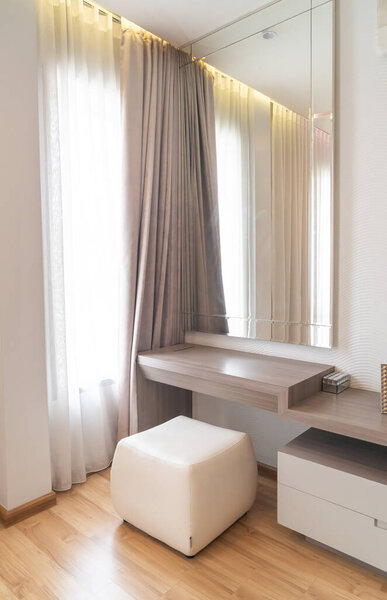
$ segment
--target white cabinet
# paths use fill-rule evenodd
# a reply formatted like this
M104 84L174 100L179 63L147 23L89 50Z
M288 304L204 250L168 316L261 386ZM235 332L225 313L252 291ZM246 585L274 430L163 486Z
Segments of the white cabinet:
M387 572L387 448L319 430L311 429L280 449L278 456L278 522L315 540Z

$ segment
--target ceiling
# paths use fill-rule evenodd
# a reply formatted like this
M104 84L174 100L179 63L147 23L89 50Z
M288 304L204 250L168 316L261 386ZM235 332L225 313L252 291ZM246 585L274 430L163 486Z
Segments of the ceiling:
M267 4L269 0L189 0L99 0L100 4L119 15L129 20L178 47L182 46Z
M310 19L308 14L304 13L272 28L277 34L277 38L265 40L259 33L205 57L206 62L264 94L303 116L308 117L310 104Z
M200 39L192 48L192 53L231 76L236 78L307 118L311 103L311 92L313 88L313 113L324 114L332 111L332 3L325 0L225 0L99 0L103 6L178 47L184 47L190 42ZM311 82L310 12L311 1L313 6L312 29L313 79ZM278 36L274 39L265 40L259 32L272 28ZM326 125L323 117L317 126L329 129L331 125L329 117ZM250 16L240 20L245 14ZM256 11L265 6L265 10Z

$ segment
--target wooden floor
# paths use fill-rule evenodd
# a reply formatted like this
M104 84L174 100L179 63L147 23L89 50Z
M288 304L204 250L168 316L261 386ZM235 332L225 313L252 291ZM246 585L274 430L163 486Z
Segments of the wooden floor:
M0 529L0 599L121 600L129 599L144 600L252 600L387 600L387 579L304 541L303 537L276 524L276 483L261 476L256 504L247 515L193 559L187 559L122 522L112 508L109 495L109 470L89 477L86 484L76 486L69 492L58 494L58 505L8 529Z

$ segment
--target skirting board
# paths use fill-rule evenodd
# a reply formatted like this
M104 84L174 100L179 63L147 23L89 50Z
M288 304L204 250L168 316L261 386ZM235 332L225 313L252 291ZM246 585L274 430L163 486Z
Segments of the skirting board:
M263 463L257 462L258 472L258 474L263 476L274 480L277 481L277 468Z
M6 528L35 514L56 505L56 494L53 490L52 492L24 504L11 510L6 509L0 505L0 520ZM257 462L257 465L259 474L271 479L277 480L277 468Z
M41 511L56 505L56 493L52 491L47 494L28 502L13 509L9 510L0 505L0 520L6 528L33 515Z

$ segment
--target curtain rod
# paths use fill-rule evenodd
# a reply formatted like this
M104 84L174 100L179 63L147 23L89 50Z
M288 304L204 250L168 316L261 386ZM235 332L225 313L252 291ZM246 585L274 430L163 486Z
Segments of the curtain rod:
M184 64L179 66L179 69L186 68L186 67L194 64L203 60L200 58L196 58L191 56L191 58L192 59L188 62ZM187 57L189 57L190 55L187 54ZM182 49L181 51L183 52ZM205 62L204 64L206 64Z
M112 15L112 20L117 23L121 24L122 20L120 16L115 13L104 8L100 5L99 4L94 2L90 2L87 0L83 0L83 4L89 8L97 8L100 15L107 16Z

